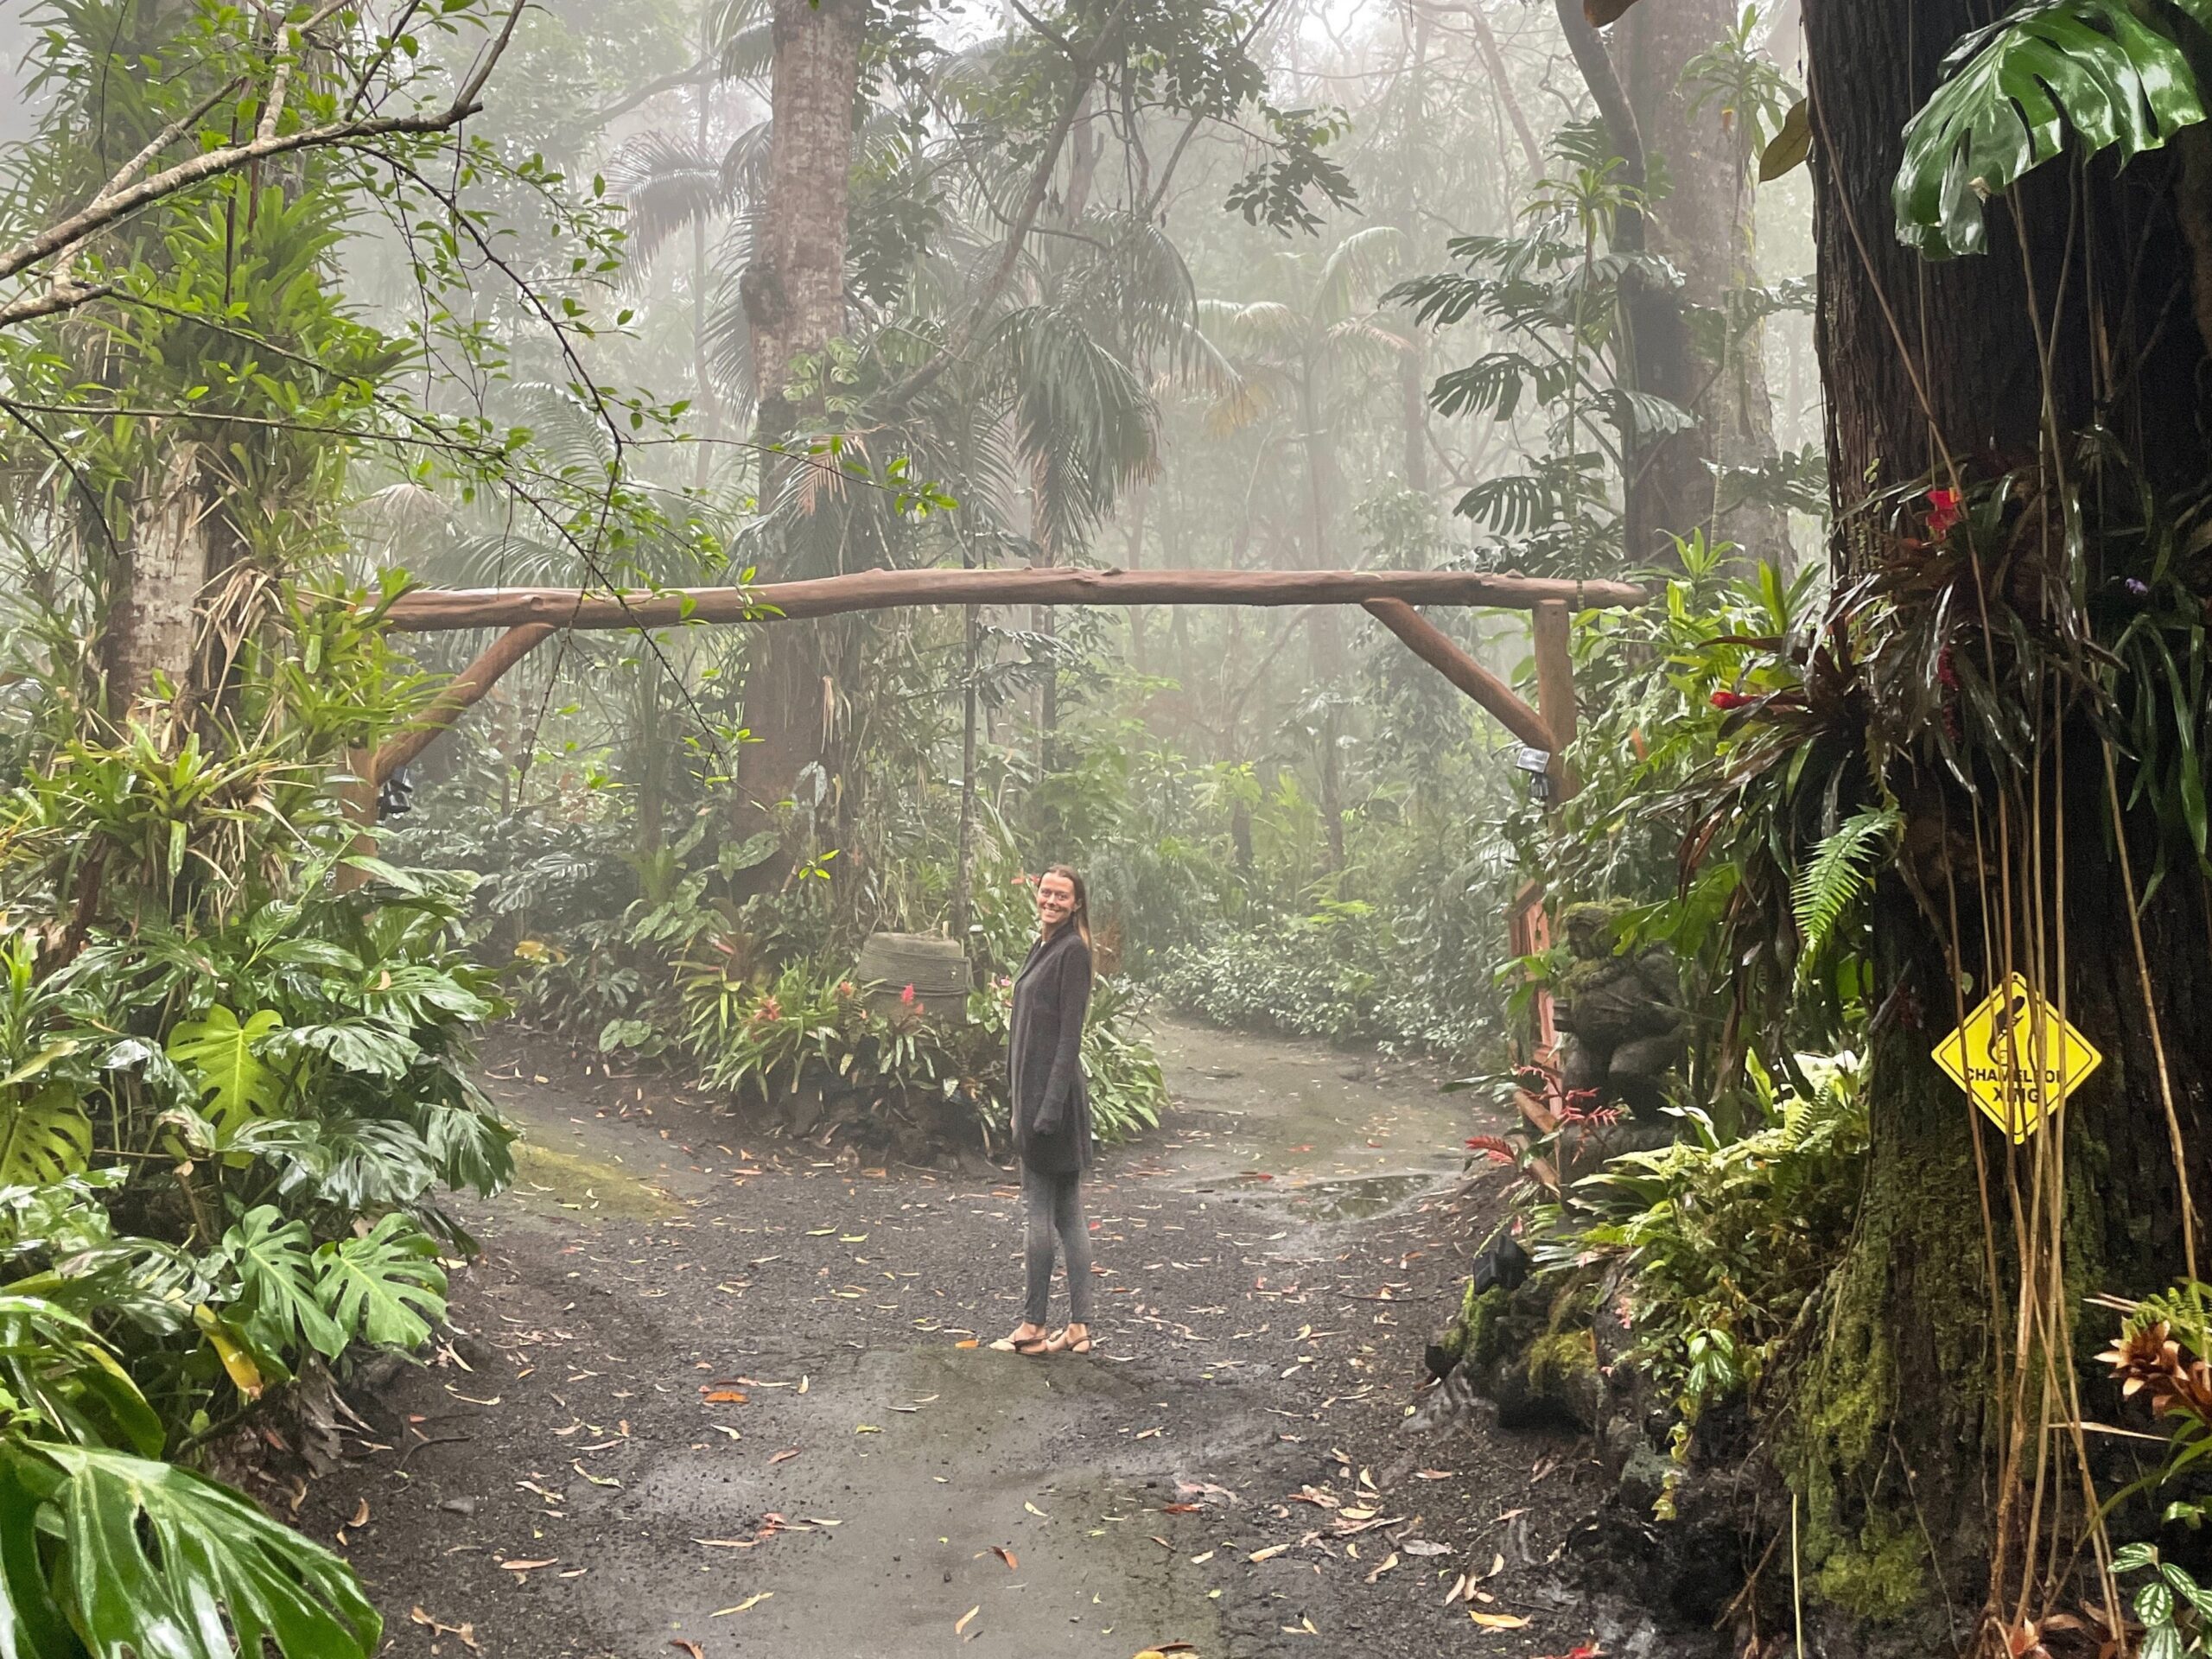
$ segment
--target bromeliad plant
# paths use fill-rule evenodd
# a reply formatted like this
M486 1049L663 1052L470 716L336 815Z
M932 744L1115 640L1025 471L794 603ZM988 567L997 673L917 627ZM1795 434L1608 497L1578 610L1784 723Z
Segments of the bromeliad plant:
M864 1096L879 1109L923 1098L961 1103L988 1135L1003 1142L1008 1128L1004 1058L1011 1007L1011 985L1001 977L972 992L957 1012L931 1008L905 987L898 1007L880 1010L851 973L834 976L798 962L766 978L753 978L715 966L696 969L686 981L687 1043L709 1084L761 1103L812 1086L830 1093ZM1135 1030L1134 993L1126 982L1102 976L1095 984L1082 1048L1097 1135L1110 1145L1157 1125L1166 1092L1157 1058Z

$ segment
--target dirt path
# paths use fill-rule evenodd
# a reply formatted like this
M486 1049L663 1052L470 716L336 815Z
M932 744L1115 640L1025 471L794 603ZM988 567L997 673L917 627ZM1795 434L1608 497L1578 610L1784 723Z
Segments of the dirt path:
M1496 1202L1494 1180L1461 1190L1466 1103L1403 1071L1383 1077L1328 1049L1164 1026L1159 1034L1179 1106L1160 1133L1105 1157L1089 1195L1099 1270L1101 1357L1029 1363L981 1347L1019 1319L1019 1201L1002 1175L861 1167L805 1146L748 1142L737 1123L648 1080L609 1077L544 1053L503 1066L491 1086L530 1137L517 1190L464 1213L486 1255L454 1282L459 1354L356 1400L374 1431L308 1498L302 1523L342 1543L391 1618L391 1651L461 1654L467 1640L496 1659L702 1655L854 1659L982 1651L1116 1659L1182 1642L1200 1659L1318 1654L1559 1653L1608 1635L1554 1567L1596 1492L1586 1445L1497 1431L1417 1405L1421 1345L1463 1274L1476 1213ZM1528 1625L1486 1629L1445 1596L1462 1569L1496 1563L1472 1611Z

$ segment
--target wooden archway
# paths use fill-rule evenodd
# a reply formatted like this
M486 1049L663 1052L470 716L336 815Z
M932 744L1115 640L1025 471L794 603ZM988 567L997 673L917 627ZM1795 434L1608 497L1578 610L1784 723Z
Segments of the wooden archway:
M500 628L506 631L444 689L429 709L359 766L369 804L378 785L419 754L539 645L564 629L610 630L789 621L864 611L925 606L1224 605L1270 607L1359 605L1529 747L1553 754L1555 798L1573 786L1558 760L1578 729L1568 629L1573 609L1637 606L1648 596L1639 587L1615 582L1575 582L1460 571L1135 571L1033 567L1029 569L884 570L754 587L672 589L620 593L571 588L423 589L402 595L385 613L391 632L423 633ZM1532 613L1539 701L1535 708L1414 609L1416 605L1527 610Z

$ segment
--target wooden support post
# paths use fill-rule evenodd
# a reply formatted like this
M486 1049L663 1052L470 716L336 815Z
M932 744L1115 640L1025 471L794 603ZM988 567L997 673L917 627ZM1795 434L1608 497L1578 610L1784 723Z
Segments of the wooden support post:
M1554 802L1564 802L1579 791L1579 783L1566 762L1565 754L1578 735L1579 726L1571 649L1571 611L1564 600L1545 599L1532 607L1532 627L1538 687L1538 712L1552 736Z

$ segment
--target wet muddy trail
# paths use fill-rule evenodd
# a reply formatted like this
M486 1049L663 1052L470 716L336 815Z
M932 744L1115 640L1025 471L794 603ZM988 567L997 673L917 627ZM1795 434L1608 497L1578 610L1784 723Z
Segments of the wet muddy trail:
M353 1394L368 1430L348 1437L345 1465L311 1486L299 1520L349 1554L388 1617L388 1650L535 1659L681 1654L838 1659L974 1652L1126 1659L1148 1648L1221 1659L1281 1655L1560 1654L1623 1636L1573 1584L1599 1484L1586 1440L1497 1431L1482 1410L1444 1410L1420 1359L1503 1192L1465 1167L1464 1137L1496 1128L1424 1077L1311 1046L1162 1025L1158 1033L1177 1105L1160 1131L1104 1156L1088 1192L1098 1277L1098 1354L1028 1361L987 1347L1019 1320L1020 1201L1006 1172L871 1168L804 1143L748 1141L741 1124L652 1077L616 1077L544 1048L505 1058L489 1084L528 1136L515 1191L462 1211L485 1254L454 1280L453 1351ZM1472 1597L1446 1603L1469 1571Z

